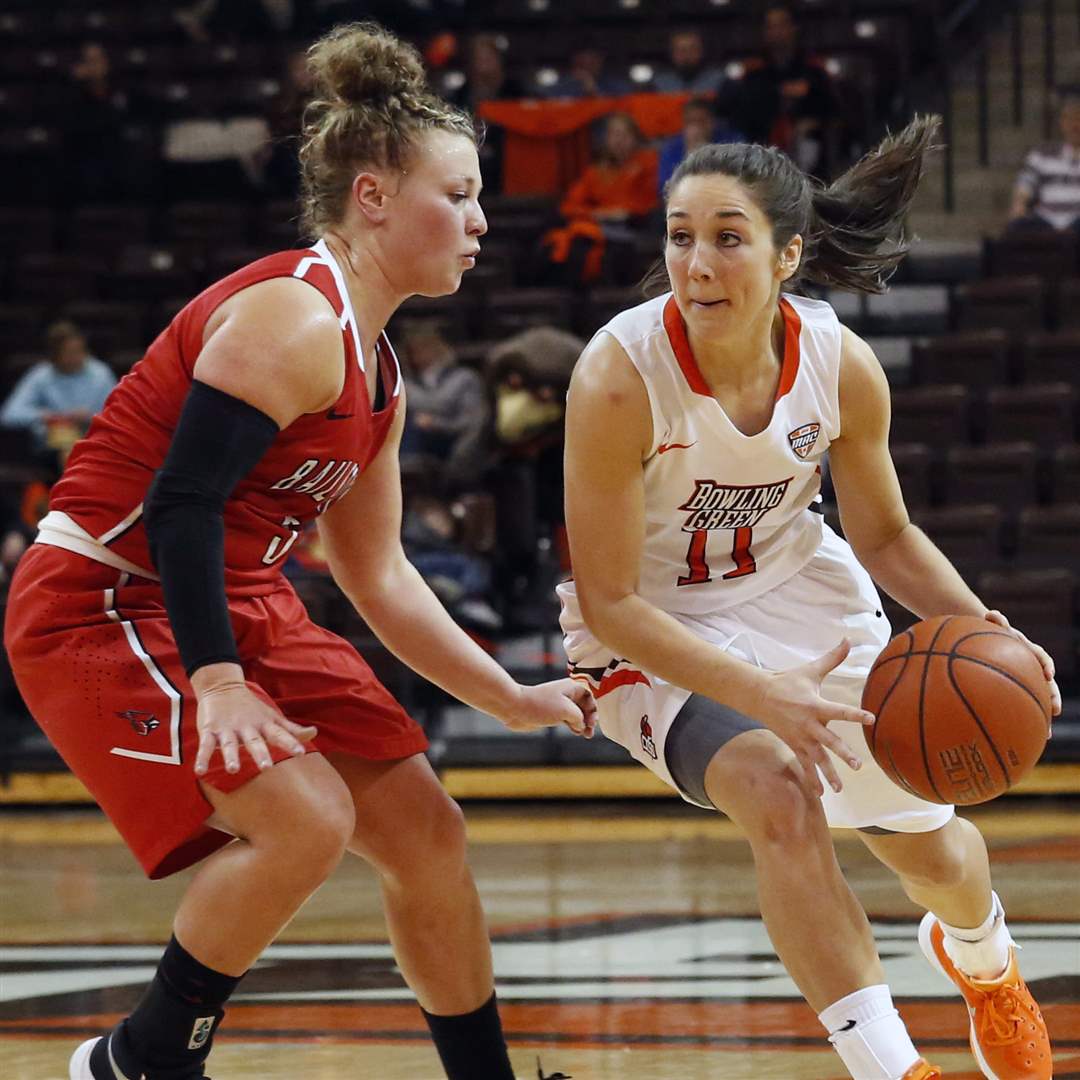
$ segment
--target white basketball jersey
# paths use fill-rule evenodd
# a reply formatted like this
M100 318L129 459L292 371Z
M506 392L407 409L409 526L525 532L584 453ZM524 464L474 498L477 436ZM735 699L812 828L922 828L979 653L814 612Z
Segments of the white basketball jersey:
M820 460L839 431L838 380L842 329L832 308L825 302L787 295L779 301L785 325L784 353L774 412L767 428L749 437L735 427L709 389L691 351L684 323L673 296L669 293L619 314L599 331L616 337L645 382L652 416L653 440L644 464L645 534L637 591L642 598L669 613L701 616L747 601L788 580L808 562L822 541L823 517L808 508L819 500ZM567 644L586 635L572 581L559 586Z

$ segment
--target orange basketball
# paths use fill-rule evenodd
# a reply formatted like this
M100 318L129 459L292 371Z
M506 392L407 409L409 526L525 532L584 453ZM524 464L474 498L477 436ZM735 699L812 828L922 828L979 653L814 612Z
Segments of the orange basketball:
M974 616L939 616L920 622L894 637L873 664L862 693L862 707L876 715L876 724L864 729L868 747L881 768L899 786L927 800L945 804L972 804L988 801L1010 788L1037 763L1050 733L1050 691L1040 665L1030 649L1005 630Z

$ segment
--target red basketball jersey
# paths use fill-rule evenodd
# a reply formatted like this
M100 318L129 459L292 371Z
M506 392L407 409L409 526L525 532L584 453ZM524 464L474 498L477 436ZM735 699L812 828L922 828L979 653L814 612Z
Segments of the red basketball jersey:
M279 433L260 462L238 486L224 508L226 588L236 595L269 591L289 549L305 525L347 493L358 476L379 451L389 430L401 391L400 365L384 334L373 358L362 356L359 332L340 268L323 240L309 249L277 253L246 266L208 288L185 306L114 390L84 439L75 446L63 475L51 491L50 514L42 523L42 540L111 561L119 560L147 570L153 569L142 514L143 499L156 469L162 465L190 385L208 317L229 297L252 284L278 277L294 277L306 281L328 298L341 323L346 361L343 393L329 410L303 415ZM370 362L378 363L385 407L375 412L368 394L364 371Z

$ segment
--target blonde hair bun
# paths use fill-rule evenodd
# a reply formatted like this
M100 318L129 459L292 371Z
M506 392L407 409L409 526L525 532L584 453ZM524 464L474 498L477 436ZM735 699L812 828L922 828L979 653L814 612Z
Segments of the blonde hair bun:
M336 27L308 50L308 65L315 83L316 95L348 105L365 103L380 104L394 97L423 93L426 85L426 75L420 55L415 49L372 22L357 22Z

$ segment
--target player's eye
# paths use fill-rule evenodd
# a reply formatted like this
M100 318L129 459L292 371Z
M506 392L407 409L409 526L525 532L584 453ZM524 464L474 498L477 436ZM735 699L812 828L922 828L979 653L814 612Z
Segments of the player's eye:
M730 247L735 246L742 242L741 236L735 232L725 231L719 234L718 240L719 246Z
M689 234L683 230L678 230L668 233L668 241L679 246L685 246L690 240Z

